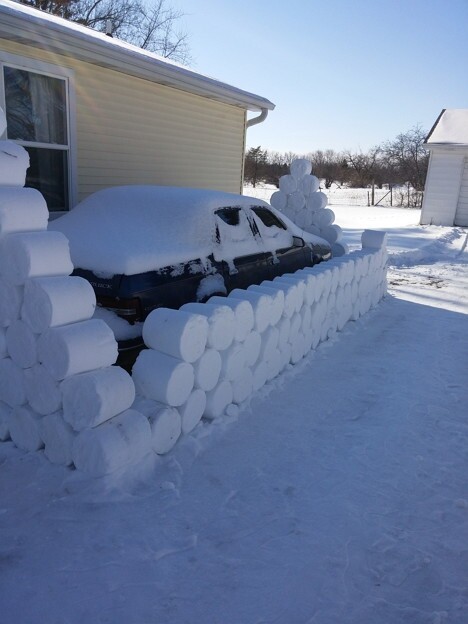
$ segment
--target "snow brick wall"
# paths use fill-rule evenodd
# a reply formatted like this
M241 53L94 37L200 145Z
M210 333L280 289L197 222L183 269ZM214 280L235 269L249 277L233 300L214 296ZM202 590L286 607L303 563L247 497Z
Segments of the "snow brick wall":
M328 200L326 195L319 191L319 179L312 174L312 163L306 159L295 159L290 166L290 174L282 176L279 180L279 190L271 195L270 202L273 207L283 212L297 225L305 231L325 239L329 242L332 248L333 256L341 256L349 252L347 246L342 240L342 229L334 223L335 219L335 213L327 207Z
M47 232L48 212L43 196L36 190L24 187L29 158L25 150L6 140L0 143L0 440L11 440L19 448L29 452L42 450L52 463L75 467L95 478L129 467L151 453L162 455L170 451L181 436L189 434L202 419L213 420L225 413L231 405L242 405L254 393L325 340L376 305L386 292L386 233L365 231L362 236L362 250L243 289L232 291L228 297L212 297L206 304L188 303L179 310L157 309L146 318L142 334L148 349L141 352L130 375L114 365L118 352L113 332L103 320L92 318L97 303L90 283L71 275L73 269L66 237L58 232ZM0 135L5 130L5 118L0 108Z
M162 308L154 310L144 322L143 337L148 348L139 355L132 372L137 392L135 407L146 414L151 422L153 451L166 454L175 444L180 435L189 433L201 419L213 420L224 414L231 404L240 405L286 368L297 363L313 349L342 329L348 321L355 320L377 305L386 292L386 275L387 257L385 233L367 230L362 234L362 249L324 263L251 286L246 290L234 290L226 297L213 296L206 304L190 303L177 310Z

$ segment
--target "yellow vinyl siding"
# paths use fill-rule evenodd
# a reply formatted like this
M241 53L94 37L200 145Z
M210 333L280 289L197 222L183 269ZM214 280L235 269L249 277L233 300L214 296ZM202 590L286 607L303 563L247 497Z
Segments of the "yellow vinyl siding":
M153 184L210 188L240 193L242 182L245 123L245 111L239 108L94 65L27 46L2 40L0 48L10 53L72 69L75 73L74 81L76 114L76 145L79 200L101 188L121 184Z

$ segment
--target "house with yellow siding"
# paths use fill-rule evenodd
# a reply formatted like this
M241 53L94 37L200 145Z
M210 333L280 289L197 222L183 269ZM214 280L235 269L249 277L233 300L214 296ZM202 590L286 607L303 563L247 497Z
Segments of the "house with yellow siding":
M244 151L247 126L263 121L274 105L267 99L208 77L155 54L82 26L8 0L0 0L0 105L6 112L8 127L4 138L14 140L26 148L31 158L26 185L36 187L45 195L51 213L68 210L89 194L107 187L126 184L148 184L208 188L237 193L242 192ZM249 111L260 114L248 120Z

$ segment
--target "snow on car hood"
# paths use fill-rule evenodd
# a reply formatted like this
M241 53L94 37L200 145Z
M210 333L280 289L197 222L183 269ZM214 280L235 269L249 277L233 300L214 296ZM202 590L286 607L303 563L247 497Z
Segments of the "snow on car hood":
M63 232L69 238L72 261L76 267L107 275L118 274L130 275L150 271L200 258L204 259L216 251L219 257L219 247L214 240L215 220L214 210L223 207L271 206L258 199L218 191L172 187L124 186L102 190L88 197L69 213L50 223L49 229ZM225 258L235 257L229 248L223 248L222 253Z

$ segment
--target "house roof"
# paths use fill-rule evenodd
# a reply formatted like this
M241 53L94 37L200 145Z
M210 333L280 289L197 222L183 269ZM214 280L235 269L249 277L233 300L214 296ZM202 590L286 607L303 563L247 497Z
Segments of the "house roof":
M425 144L429 147L433 145L460 146L468 146L468 109L443 109L425 140Z
M240 89L218 80L204 75L175 62L133 45L83 26L9 0L0 0L0 37L9 40L57 53L148 80L252 111L273 110L275 105L267 99Z

